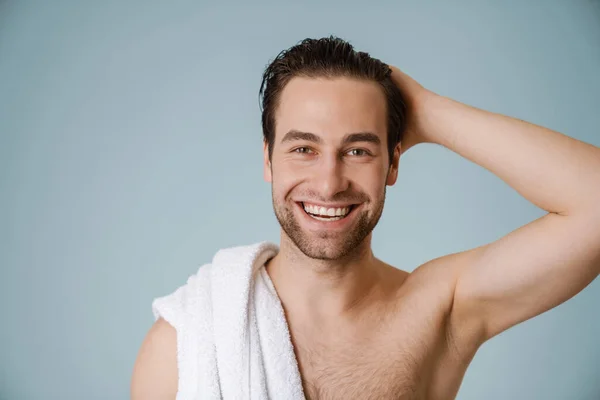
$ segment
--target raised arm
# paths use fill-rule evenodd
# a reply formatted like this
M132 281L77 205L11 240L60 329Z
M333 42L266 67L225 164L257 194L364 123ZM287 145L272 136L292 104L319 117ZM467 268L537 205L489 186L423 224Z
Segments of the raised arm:
M439 144L492 172L535 205L548 212L548 214L516 230L497 241L466 252L448 256L447 261L457 270L453 312L456 321L477 326L484 341L518 323L551 309L577 294L600 274L600 149L554 131L519 120L468 106L428 91L397 69L393 68L393 78L403 92L409 98L410 122L404 149L418 143L426 142Z

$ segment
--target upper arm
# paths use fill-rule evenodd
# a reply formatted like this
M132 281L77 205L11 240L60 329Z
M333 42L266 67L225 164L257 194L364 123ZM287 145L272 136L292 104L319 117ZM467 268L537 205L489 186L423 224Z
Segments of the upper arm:
M176 398L178 385L176 330L167 322L160 317L154 324L149 331L142 344L134 366L131 385L131 400L172 400Z
M585 215L569 216L548 214L490 244L462 253L454 257L456 268L455 290L452 311L455 326L466 325L469 332L480 332L479 340L484 341L517 324L553 308L577 294L596 278L600 272L600 218L591 218Z

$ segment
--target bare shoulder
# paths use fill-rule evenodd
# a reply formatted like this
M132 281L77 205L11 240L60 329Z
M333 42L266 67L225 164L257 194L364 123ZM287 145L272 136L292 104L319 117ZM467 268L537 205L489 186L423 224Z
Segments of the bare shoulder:
M449 309L451 306L452 296L456 281L458 266L460 263L461 253L451 254L430 260L418 266L411 272L402 272L407 275L402 289L404 293L411 296L428 297L433 296L430 303L432 306Z
M416 303L432 312L444 316L444 322L445 338L447 345L467 359L471 358L479 347L483 344L484 333L483 328L476 320L470 317L471 313L463 307L457 308L455 302L456 286L459 277L465 266L472 263L473 251L463 251L442 256L429 261L416 268L407 278L403 290L408 297L417 298Z
M161 317L153 325L147 334L140 348L134 367L131 384L131 400L158 400L175 399L177 392L178 381L177 360L177 339L175 329Z
M456 291L459 278L466 268L473 264L478 256L479 248L468 250L451 254L441 257L433 262L437 264L436 268L439 269L439 273L444 275L450 284L452 295L447 328L451 337L455 341L455 345L461 348L463 352L474 352L485 342L485 330L483 324L478 320L473 318L473 313L464 304L459 307L457 305L457 300Z

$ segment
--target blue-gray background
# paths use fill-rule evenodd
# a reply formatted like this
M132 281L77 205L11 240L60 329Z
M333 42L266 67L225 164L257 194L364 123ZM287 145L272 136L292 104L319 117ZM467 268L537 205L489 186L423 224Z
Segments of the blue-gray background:
M402 68L430 89L467 103L541 124L600 146L600 4L596 1L476 1L376 2L255 2L251 4L192 1L164 2L2 2L0 8L0 399L126 399L132 367L141 340L152 323L151 299L171 292L220 248L279 238L278 225L272 213L270 186L262 181L260 116L257 95L262 69L278 52L304 38L334 34L350 40L357 48ZM543 214L492 174L438 146L419 146L403 156L398 184L389 191L384 215L373 237L377 256L408 271L428 259L492 241ZM600 283L599 279L568 303L499 335L481 349L467 373L458 399L600 399Z

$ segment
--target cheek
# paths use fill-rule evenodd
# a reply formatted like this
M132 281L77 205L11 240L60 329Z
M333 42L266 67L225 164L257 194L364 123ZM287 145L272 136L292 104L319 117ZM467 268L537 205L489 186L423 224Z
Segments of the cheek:
M293 162L290 162L286 160L280 161L273 165L272 170L273 179L277 181L283 185L287 183L299 180L306 176L308 169L305 165L298 165Z
M358 164L351 167L348 171L348 175L354 179L352 180L360 181L362 185L366 188L376 188L382 186L386 182L387 178L387 168L383 168L377 164Z
M372 175L370 179L363 181L364 185L363 187L369 194L373 199L383 197L385 190L387 182L387 171L381 172L383 171L378 171Z
M373 180L369 182L368 183L368 184L363 185L362 188L365 192L371 199L373 201L382 197L385 189L385 185L379 183L378 181Z
M288 196L291 191L301 180L300 174L290 169L286 169L279 166L273 168L272 173L272 189L275 196L280 199L284 199Z

